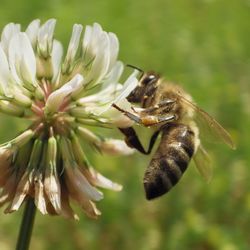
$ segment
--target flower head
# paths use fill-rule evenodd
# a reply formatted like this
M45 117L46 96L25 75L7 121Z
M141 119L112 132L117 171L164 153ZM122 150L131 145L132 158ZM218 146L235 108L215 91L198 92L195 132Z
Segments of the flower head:
M27 29L23 33L19 24L10 23L4 27L1 37L0 50L0 112L30 120L31 124L29 128L11 141L0 145L0 205L8 204L4 212L9 213L18 210L27 197L33 197L36 205L42 214L61 215L70 218L78 218L70 206L72 200L76 202L90 217L95 218L101 213L93 203L102 199L103 195L98 187L111 189L117 191L121 190L121 186L109 180L96 171L89 162L81 145L88 143L100 152L113 155L122 154L130 154L134 151L127 147L123 141L106 138L97 135L88 128L95 127L99 128L126 125L131 121L117 112L115 116L109 108L113 102L124 102L124 98L137 85L136 72L129 76L123 85L119 83L123 68L123 64L117 60L119 48L119 43L115 34L103 31L102 27L96 23L92 26L86 26L84 34L82 35L83 27L78 24L74 25L68 48L63 56L63 45L54 38L56 20L51 19L41 25L40 20L35 20L28 25Z

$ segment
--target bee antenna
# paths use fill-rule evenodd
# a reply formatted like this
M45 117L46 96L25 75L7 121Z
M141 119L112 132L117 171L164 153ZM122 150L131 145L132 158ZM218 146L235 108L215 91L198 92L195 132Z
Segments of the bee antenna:
M135 66L130 64L126 64L126 66L137 70L141 72L142 73L143 73L145 72L141 69Z
M134 69L138 70L141 74L139 78L140 80L144 74L144 71L141 69L135 66L130 64L126 64L126 66Z

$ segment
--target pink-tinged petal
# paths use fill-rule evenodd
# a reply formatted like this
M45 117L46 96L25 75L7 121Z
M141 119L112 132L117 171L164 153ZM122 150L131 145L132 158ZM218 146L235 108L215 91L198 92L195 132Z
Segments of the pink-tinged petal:
M79 217L75 213L71 207L70 205L69 196L69 192L65 186L63 185L62 184L61 194L62 192L61 201L61 207L62 207L61 211L61 215L65 217L66 218L77 220L79 220Z
M42 174L38 174L34 177L34 181L35 197L35 204L36 206L42 214L46 214L48 213L46 207L46 201L44 195L44 186L42 180Z
M89 179L92 185L107 189L109 189L115 191L121 191L122 189L122 185L118 184L114 182L113 182L102 175L93 168L91 167L87 169L85 168L81 168L81 170L85 176Z
M44 182L44 185L45 191L49 200L56 211L57 213L61 213L61 192L60 183L57 176L50 171L51 170L46 170Z
M66 166L65 169L65 178L67 186L68 189L73 192L78 194L78 196L88 200L98 201L102 199L103 198L103 194L92 186L86 178L79 170L78 168L73 168L69 166Z
M47 196L46 192L43 192L44 197L46 205L47 214L51 215L52 216L59 215L59 213L57 213L50 201Z
M3 187L6 183L11 175L11 171L12 172L10 167L6 165L0 164L0 187Z
M87 199L82 195L78 192L73 192L73 190L69 190L70 194L70 197L76 201L80 206L89 218L97 219L98 216L102 214L101 213L96 207L94 203Z
M96 219L101 215L101 211L99 210L98 209L95 204L96 203L94 203L91 201L89 201L89 204L86 204L85 202L85 206L82 206L82 207L87 215L91 218Z
M5 185L2 190L0 196L0 206L1 206L7 202L11 201L13 198L15 194L15 190L17 185L17 182L15 173L12 173L5 184Z
M0 170L3 166L3 168L6 166L10 166L13 156L14 153L13 150L3 147L0 147Z
M17 211L23 202L26 197L29 193L31 188L31 183L29 181L29 174L30 173L26 172L25 173L19 182L16 190L15 194L10 210L11 212L16 211Z

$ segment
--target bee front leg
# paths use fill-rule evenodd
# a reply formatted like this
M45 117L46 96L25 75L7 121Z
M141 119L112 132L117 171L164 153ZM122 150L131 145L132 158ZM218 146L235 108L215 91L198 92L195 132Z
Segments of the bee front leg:
M156 111L163 111L163 109L165 113L168 112L170 112L172 110L173 106L176 102L176 100L168 99L166 99L151 107L143 108L133 107L132 105L131 109L136 113L140 113L146 115L154 115Z
M153 115L156 111L163 111L163 109L165 113L171 111L176 102L176 100L170 99L165 99L161 101L157 104L151 107L146 108L142 108L141 111L141 112L145 114L149 114Z
M144 115L141 117L138 115L133 114L119 107L115 104L112 104L112 106L129 118L137 123L145 126L148 127L161 124L162 123L164 123L176 120L176 116L171 114L166 115L162 116L156 115ZM144 111L146 110L145 108Z

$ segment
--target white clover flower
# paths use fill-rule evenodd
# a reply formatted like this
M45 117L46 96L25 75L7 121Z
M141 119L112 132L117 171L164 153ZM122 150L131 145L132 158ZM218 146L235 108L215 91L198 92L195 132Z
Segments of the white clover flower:
M5 26L2 32L0 46L0 112L30 120L31 124L29 128L14 139L0 146L0 205L7 204L6 213L16 211L28 197L32 197L37 207L42 214L62 215L68 218L78 218L72 209L70 204L72 200L78 203L89 217L96 218L100 213L93 202L103 199L103 194L96 187L111 189L117 191L121 190L121 186L109 180L96 171L88 161L81 144L89 144L102 153L113 155L126 155L134 152L122 141L98 136L88 128L92 126L99 128L106 127L127 126L131 121L115 110L110 109L113 102L126 106L124 99L137 84L136 73L131 74L123 85L119 82L124 68L123 64L117 60L119 48L119 43L115 34L105 32L100 25L96 23L92 26L86 26L84 34L82 35L83 26L74 24L68 47L64 56L62 43L54 39L56 19L51 19L42 25L40 20L35 20L29 24L25 32L21 31L21 25L12 23Z

